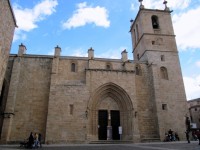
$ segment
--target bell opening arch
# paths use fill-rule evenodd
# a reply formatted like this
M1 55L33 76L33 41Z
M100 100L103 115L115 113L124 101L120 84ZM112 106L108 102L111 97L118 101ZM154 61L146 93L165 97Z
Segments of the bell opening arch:
M89 100L87 108L89 113L88 118L88 136L90 141L95 140L102 140L100 139L99 138L99 113L103 111L107 111L106 116L107 114L108 123L109 125L109 119L112 120L109 115L110 113L112 114L116 112L118 112L120 120L120 123L119 123L122 128L122 134L120 138L122 140L132 140L133 138L132 130L133 128L133 105L131 100L129 96L125 90L119 86L113 83L107 83L102 85L95 90L94 91ZM116 137L114 138L113 136L113 140L117 138Z

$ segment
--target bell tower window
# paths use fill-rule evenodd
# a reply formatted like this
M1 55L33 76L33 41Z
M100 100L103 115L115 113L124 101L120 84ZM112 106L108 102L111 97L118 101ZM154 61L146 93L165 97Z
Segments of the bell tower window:
M168 76L167 69L168 68L162 67L160 69L161 78L164 79L168 80Z
M165 56L163 55L161 55L161 61L165 61Z
M136 24L136 36L137 42L139 39L139 35L138 24Z
M154 29L159 29L159 24L158 17L154 15L151 17L152 23L153 30Z

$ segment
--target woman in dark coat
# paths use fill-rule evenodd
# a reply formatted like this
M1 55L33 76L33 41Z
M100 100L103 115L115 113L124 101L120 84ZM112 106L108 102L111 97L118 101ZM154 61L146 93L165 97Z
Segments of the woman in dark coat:
M32 147L34 143L34 138L32 132L31 132L29 137L28 140L28 148L32 148Z

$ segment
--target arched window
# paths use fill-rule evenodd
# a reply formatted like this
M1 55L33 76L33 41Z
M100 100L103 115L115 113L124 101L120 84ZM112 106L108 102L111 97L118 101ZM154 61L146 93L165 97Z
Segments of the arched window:
M159 29L159 24L158 17L154 15L151 17L152 23L153 30L154 29Z
M76 64L75 63L71 63L71 72L76 72Z
M161 61L165 61L165 56L163 55L161 55Z
M139 39L139 35L138 24L136 24L136 34L137 42Z
M168 80L168 76L167 69L165 67L161 67L160 69L161 79L165 79Z
M137 59L138 61L140 57L138 53L137 55Z
M134 28L134 48L136 45L136 32Z
M106 64L106 69L109 70L113 69L112 68L111 64L109 63Z
M141 68L139 64L137 64L135 68L135 71L136 75L142 76L142 72Z
M109 64L107 64L106 67L106 69L110 70L111 68Z

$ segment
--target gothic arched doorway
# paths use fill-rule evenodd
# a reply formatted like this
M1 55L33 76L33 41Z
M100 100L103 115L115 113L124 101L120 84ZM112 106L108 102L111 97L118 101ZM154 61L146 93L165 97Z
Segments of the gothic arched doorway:
M108 83L101 86L95 90L89 101L88 107L89 117L88 115L89 127L89 132L90 140L118 140L120 139L119 130L119 126L122 127L122 137L121 135L122 140L131 140L132 138L132 123L133 108L131 100L126 91L119 86L113 83Z

